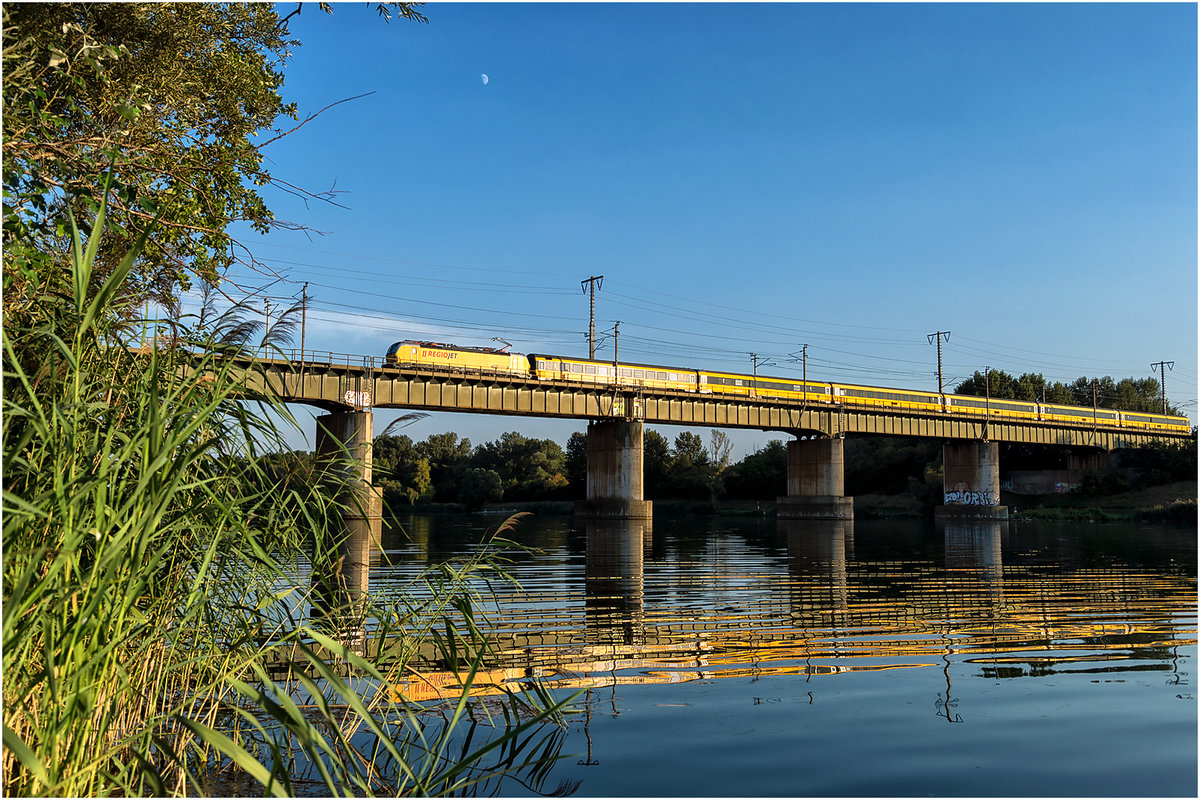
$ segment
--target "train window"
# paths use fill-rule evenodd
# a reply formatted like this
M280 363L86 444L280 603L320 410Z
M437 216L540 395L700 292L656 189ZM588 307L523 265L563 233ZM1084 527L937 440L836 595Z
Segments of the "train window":
M657 375L657 379L663 381L667 380L667 373L663 372L658 372Z
M585 370L587 374L595 375L597 371L596 366L590 364L585 366Z
M675 373L668 373L668 375L667 379L670 381L675 382L673 381L678 381L678 375Z
M633 372L633 378L644 378L645 376L644 370L639 369L635 369Z
M628 368L621 368L620 373L622 377L632 377L632 370Z

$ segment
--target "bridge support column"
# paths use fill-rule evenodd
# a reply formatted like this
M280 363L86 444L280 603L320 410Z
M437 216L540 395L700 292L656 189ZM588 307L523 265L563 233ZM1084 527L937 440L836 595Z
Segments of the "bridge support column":
M641 421L604 420L588 422L587 475L587 499L576 503L575 514L581 517L596 518L646 519L652 517L652 503L644 499L643 463L644 427Z
M935 518L1008 519L1008 507L1000 505L1000 475L998 442L956 442L943 444L944 481L944 505L935 508Z
M777 498L777 517L781 519L853 519L853 498L844 496L844 438L825 438L792 441L787 443L788 461L788 496Z
M371 549L379 550L382 530L382 494L380 489L371 485L372 473L373 414L367 411L329 413L317 419L316 447L318 459L325 471L325 480L336 487L339 499L345 506L342 513L343 529L339 538L336 554L328 554L334 563L314 566L313 579L319 590L327 610L352 607L367 593Z

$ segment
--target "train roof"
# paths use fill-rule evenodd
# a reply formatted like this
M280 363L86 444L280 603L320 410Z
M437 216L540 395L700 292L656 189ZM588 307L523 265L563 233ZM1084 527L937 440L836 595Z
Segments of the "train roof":
M411 345L457 351L486 353L508 355L524 355L499 348L476 346L462 346L450 343L443 343L430 341L412 340L403 340L393 344L388 351L393 351L401 345Z
M603 359L591 359L584 357L576 357L553 354L535 353L529 353L530 358L557 359L574 363L593 364L597 365L612 366L614 361ZM620 361L619 366L624 367L651 368L664 371L691 373L698 372L695 368L672 366L665 366L661 364L654 364L626 361Z

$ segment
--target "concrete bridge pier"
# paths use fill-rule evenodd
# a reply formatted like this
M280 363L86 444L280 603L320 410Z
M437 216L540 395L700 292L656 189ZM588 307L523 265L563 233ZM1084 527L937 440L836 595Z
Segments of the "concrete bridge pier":
M643 456L644 446L644 427L642 421L613 420L589 421L587 436L587 500L576 502L575 515L586 518L647 519L652 516L652 503L644 499Z
M947 442L943 447L944 481L944 505L935 508L935 518L980 519L1008 520L1008 508L1000 504L1000 475L998 442Z
M794 440L787 443L788 462L788 496L777 498L777 516L781 519L853 519L853 498L844 496L844 438L820 438L820 439Z
M382 492L371 484L372 472L373 414L367 410L329 413L317 418L316 450L325 483L335 488L338 500L342 505L342 529L338 535L336 554L330 554L331 563L322 564L314 563L313 580L324 613L351 610L365 595L369 586L368 577L372 551L380 548L382 525Z

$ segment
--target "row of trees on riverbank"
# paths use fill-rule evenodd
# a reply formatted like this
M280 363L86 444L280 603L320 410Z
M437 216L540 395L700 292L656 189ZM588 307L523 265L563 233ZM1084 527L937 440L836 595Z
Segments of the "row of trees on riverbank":
M566 500L583 498L586 488L586 434L574 432L564 448L551 439L528 438L517 432L504 433L499 439L475 447L452 432L432 435L420 442L403 435L379 435L374 441L373 470L375 482L382 487L386 504L393 508L434 503L460 503L471 509L498 500ZM647 497L707 500L722 496L750 500L767 491L771 497L783 493L786 482L786 449L782 442L774 439L763 449L732 465L730 459L731 444L724 432L712 430L707 444L699 434L684 430L671 441L656 431L646 430L644 440L644 476Z
M406 435L379 435L374 441L373 479L383 490L385 503L392 509L439 504L458 504L476 510L491 501L579 500L586 496L586 433L573 432L564 448L551 439L528 438L517 432L507 432L497 440L477 446L449 431L416 442ZM699 434L685 430L671 440L653 429L644 432L643 474L645 498L710 502L715 505L722 500L770 501L787 493L787 447L777 438L737 462L730 460L730 439L720 430L710 430L708 444ZM845 483L847 494L909 494L930 505L941 497L941 441L895 437L867 437L847 440ZM1189 447L1151 447L1130 460L1156 481L1183 480L1195 475L1196 450L1194 441ZM1002 460L1012 468L1062 468L1051 451L1020 445L1002 445Z

